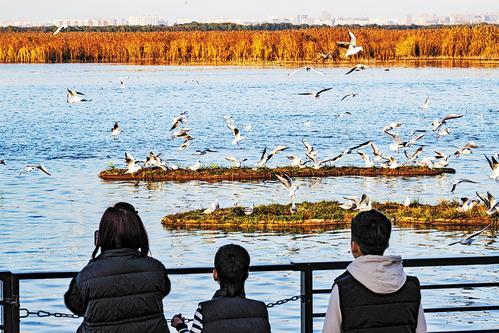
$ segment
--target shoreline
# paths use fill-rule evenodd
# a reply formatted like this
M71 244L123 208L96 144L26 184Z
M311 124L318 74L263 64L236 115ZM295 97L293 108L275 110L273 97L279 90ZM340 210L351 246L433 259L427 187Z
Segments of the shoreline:
M499 58L495 59L484 59L472 57L468 58L458 58L437 57L433 58L410 58L386 60L366 59L361 59L330 62L316 62L312 60L288 61L257 61L235 62L211 62L207 61L189 62L155 62L149 61L127 62L83 62L79 61L73 62L0 62L0 66L5 65L98 65L121 66L140 66L181 67L222 67L287 68L293 68L297 66L312 65L318 68L349 68L358 63L363 63L374 68L383 68L387 67L402 68L492 68L499 67Z

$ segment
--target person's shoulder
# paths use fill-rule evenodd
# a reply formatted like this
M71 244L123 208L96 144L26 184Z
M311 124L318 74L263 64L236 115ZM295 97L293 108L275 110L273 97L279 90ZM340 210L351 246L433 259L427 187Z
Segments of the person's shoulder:
M152 267L153 269L162 271L166 270L166 269L163 263L159 260L155 258L149 256L145 256L143 257L138 257L140 261L141 260L145 260L143 261Z
M347 271L346 271L340 275L334 280L335 284L339 283L340 282L344 281L352 277L350 273Z

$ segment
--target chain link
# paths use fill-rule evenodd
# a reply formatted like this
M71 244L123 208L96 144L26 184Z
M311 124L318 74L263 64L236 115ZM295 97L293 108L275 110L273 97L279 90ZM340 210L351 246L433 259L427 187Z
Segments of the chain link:
M48 317L52 316L58 318L72 318L76 319L81 317L79 315L73 314L62 313L56 312L52 313L47 311L42 310L36 311L31 311L25 308L19 308L19 318L26 318L30 316L36 316L41 318ZM273 308L273 307L285 304L289 302L300 300L303 298L303 295L295 295L297 296L290 297L266 304L266 308ZM192 322L194 319L186 318L183 322ZM169 321L171 320L166 320Z
M303 297L303 295L297 295L292 297L280 300L266 304L267 308L272 308L275 306L282 305L287 303L293 301L301 300Z

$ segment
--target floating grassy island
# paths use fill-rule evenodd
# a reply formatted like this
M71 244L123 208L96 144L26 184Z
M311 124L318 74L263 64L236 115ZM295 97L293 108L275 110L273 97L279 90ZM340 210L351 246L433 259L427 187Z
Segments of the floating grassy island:
M292 167L265 168L253 169L248 167L240 168L215 167L213 168L201 168L195 172L187 169L167 170L163 170L159 168L151 168L143 169L133 174L125 173L126 169L111 168L100 173L99 177L105 180L116 181L188 181L197 180L213 182L224 181L237 181L268 180L275 179L274 174L287 174L291 177L326 177L349 176L366 176L370 177L379 176L402 177L427 176L434 176L446 173L455 173L455 170L451 168L435 168L431 169L424 166L404 166L393 169L372 167L374 168L345 166L343 167L323 167L319 169Z
M251 230L274 231L291 231L295 232L306 231L334 229L348 226L352 218L358 212L342 209L337 201L322 201L313 203L305 202L297 204L297 213L290 214L290 205L273 204L254 207L252 215L245 215L244 208L236 207L220 209L210 214L204 214L202 210L197 210L165 216L162 220L162 224L169 229L212 229L253 231ZM414 203L407 207L399 203L390 202L384 203L373 203L373 207L385 213L398 226L417 226L442 227L446 228L455 227L485 226L491 223L497 225L498 217L492 218L486 214L486 208L482 205L476 206L471 210L465 213L457 211L459 203L445 201L435 205L430 205Z

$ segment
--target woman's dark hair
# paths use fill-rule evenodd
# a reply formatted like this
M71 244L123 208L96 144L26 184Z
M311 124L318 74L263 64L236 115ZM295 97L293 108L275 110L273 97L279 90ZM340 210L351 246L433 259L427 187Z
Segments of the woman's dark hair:
M352 241L355 241L359 246L363 255L382 255L389 245L389 240L391 233L391 223L385 215L376 210L371 210L369 211L361 212L352 219L351 228L351 233Z
M144 226L136 210L131 204L120 202L109 208L105 211L101 219L98 232L97 244L92 254L94 260L99 249L103 251L115 249L126 248L136 249L140 256L147 256L149 252L149 245L148 236Z
M241 246L233 244L228 244L219 248L215 256L214 262L220 284L220 296L231 297L245 297L244 285L249 273L250 257L247 251Z

